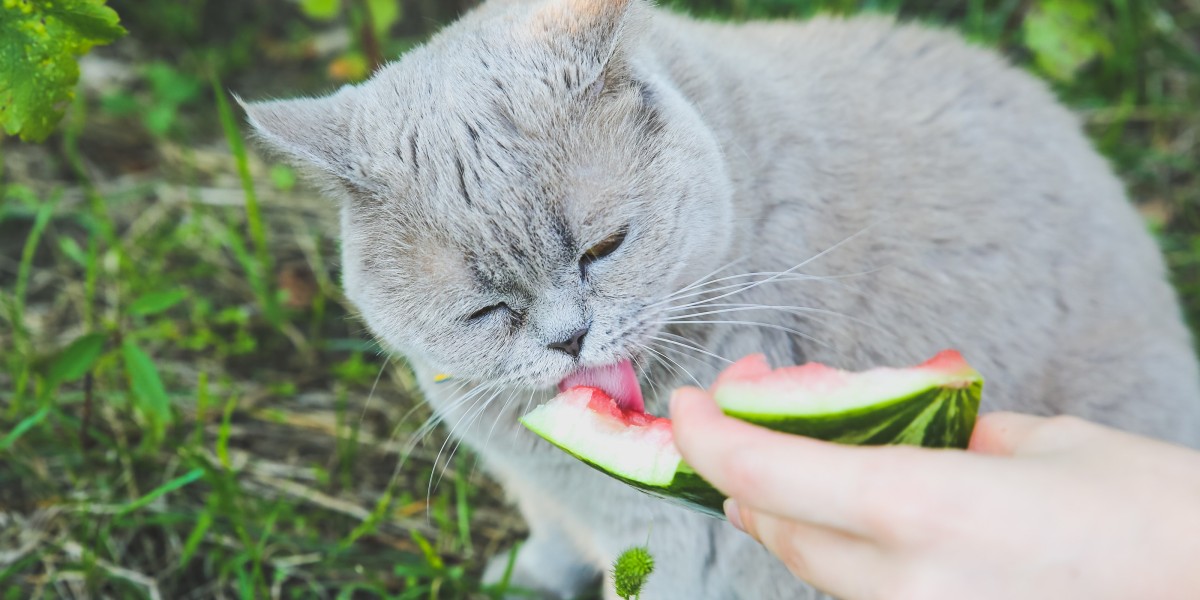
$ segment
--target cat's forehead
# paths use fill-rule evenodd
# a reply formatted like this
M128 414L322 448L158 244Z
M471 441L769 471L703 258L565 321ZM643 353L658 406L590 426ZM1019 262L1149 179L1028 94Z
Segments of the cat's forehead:
M565 121L577 120L582 107L578 97L600 74L563 34L542 26L534 3L513 2L501 11L485 10L481 16L464 19L448 28L424 46L408 54L366 85L383 98L403 105L407 110L431 125L464 129L472 136L483 135L482 127L489 127L491 135L540 136L557 131Z

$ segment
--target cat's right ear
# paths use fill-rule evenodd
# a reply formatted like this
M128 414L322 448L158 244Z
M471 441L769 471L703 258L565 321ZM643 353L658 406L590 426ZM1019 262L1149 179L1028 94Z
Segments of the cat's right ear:
M355 109L349 88L327 97L255 102L247 102L235 97L245 111L258 139L266 146L281 155L307 175L321 182L360 188L365 186L359 149L362 144L354 144L351 136L352 118Z

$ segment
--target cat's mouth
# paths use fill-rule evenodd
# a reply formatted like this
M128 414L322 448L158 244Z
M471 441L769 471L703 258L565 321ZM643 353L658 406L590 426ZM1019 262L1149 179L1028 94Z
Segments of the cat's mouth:
M577 370L562 380L558 386L560 392L573 388L582 386L598 388L614 399L623 410L645 413L645 403L635 371L630 360L626 359L615 364L599 367L585 367Z

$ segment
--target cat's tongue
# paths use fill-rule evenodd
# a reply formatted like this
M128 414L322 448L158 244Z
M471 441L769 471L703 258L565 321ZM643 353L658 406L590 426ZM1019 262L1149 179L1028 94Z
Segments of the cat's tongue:
M581 368L561 381L558 387L560 392L577 387L593 387L602 390L615 400L623 410L645 413L644 400L632 365L629 360L625 360L609 366Z

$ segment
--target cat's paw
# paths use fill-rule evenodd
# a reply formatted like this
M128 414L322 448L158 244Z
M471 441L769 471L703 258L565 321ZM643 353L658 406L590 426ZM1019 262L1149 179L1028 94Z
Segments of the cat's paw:
M520 548L509 572L510 552L502 553L492 558L484 572L483 581L486 585L498 584L508 575L508 591L504 598L535 598L549 600L569 600L580 596L598 583L600 574L594 566L582 561L572 552L564 552L560 544L540 544L532 538Z

